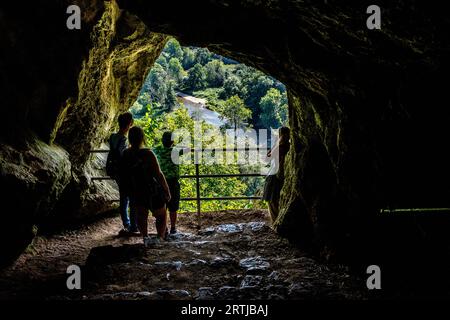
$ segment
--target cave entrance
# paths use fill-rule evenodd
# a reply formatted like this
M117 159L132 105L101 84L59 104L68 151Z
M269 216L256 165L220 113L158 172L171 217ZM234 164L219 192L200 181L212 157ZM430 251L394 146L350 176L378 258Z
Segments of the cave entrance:
M267 153L275 129L287 125L288 103L286 88L281 82L253 68L232 59L213 53L206 48L181 46L176 39L170 38L145 79L138 97L130 109L135 121L135 125L142 127L146 133L147 145L153 149L157 155L161 147L161 139L164 132L174 132L175 145L191 149L181 160L180 171L181 199L180 212L197 212L199 219L201 212L213 212L226 210L261 209L266 207L261 200L267 163L261 163L258 156Z

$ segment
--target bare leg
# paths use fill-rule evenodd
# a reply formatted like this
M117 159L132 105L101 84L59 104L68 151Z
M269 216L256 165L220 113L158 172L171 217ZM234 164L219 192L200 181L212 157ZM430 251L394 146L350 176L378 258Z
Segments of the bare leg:
M177 213L175 210L174 212L170 212L170 218L171 226L171 230L175 230L176 229Z
M165 237L167 225L167 211L165 206L161 208L154 211L154 215L156 220L155 223L158 236L160 239L164 239Z
M135 209L137 217L138 227L138 228L140 232L143 237L147 237L148 235L148 211L145 207L139 206L138 205Z

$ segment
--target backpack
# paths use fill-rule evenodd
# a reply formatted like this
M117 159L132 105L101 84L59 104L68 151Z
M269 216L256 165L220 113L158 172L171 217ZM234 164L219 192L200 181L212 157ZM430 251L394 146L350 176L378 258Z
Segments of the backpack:
M112 145L112 135L110 138L110 150L107 157L106 164L106 172L108 176L114 179L117 179L119 175L120 163L121 158L120 149L119 151L118 147L120 140L118 138L115 146Z
M128 190L129 194L134 198L140 199L143 203L150 208L152 207L152 200L159 197L159 198L164 199L164 190L154 175L150 171L144 157L143 157L142 148L139 152L132 155L132 161L128 165L127 171L128 177L123 178L127 180Z

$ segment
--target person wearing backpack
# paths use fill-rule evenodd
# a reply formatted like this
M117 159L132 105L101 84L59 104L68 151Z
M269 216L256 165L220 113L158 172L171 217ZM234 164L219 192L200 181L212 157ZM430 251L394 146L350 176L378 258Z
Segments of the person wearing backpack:
M119 193L120 199L119 210L123 225L123 229L118 232L120 236L138 232L136 215L133 211L131 207L129 207L129 198L125 191L120 178L120 162L124 151L128 148L127 137L128 133L133 124L133 117L130 111L122 114L118 116L119 131L111 135L109 139L109 146L110 150L108 154L106 169L107 174L116 181L119 188ZM130 209L130 215L128 212L129 208Z
M130 129L128 136L130 147L124 151L121 163L121 180L124 184L127 193L130 197L130 205L137 214L138 227L143 239L145 247L153 243L158 243L164 240L166 236L167 215L166 208L166 203L170 201L171 197L169 187L155 155L151 150L145 147L145 138L144 131L139 127L134 127ZM155 222L157 233L156 239L150 238L148 234L148 219L149 209L155 218Z

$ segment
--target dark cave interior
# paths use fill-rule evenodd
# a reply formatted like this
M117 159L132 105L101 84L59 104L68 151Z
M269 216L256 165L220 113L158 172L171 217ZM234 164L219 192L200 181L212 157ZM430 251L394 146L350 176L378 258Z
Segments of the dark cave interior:
M103 190L93 187L90 178L93 174L90 150L99 146L119 113L127 110L137 96L144 78L164 46L168 35L176 37L182 44L199 46L243 62L277 78L286 85L289 97L289 122L292 146L286 161L287 176L281 193L280 216L274 224L275 230L293 243L310 248L323 258L360 266L374 260L393 265L400 261L392 276L397 276L407 264L413 273L425 266L429 272L443 275L448 258L450 239L446 228L450 220L445 214L379 215L382 208L449 208L450 157L447 151L448 135L448 113L446 108L450 53L448 30L450 20L440 6L426 6L419 1L380 2L380 6L388 8L383 14L382 30L368 30L365 26L367 5L357 1L273 1L263 7L256 1L198 1L192 2L124 0L34 1L23 11L18 3L9 2L0 4L0 71L0 86L3 98L0 154L3 224L7 228L0 237L3 265L11 262L29 245L38 230L50 221L69 224L109 211L112 207ZM65 28L65 8L73 2L83 8L82 29L75 31ZM435 285L429 278L423 285Z

